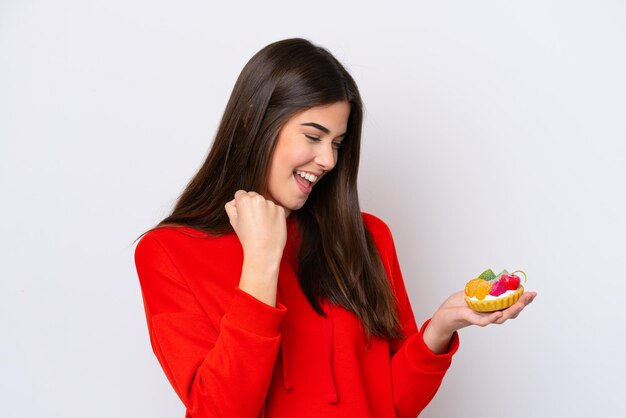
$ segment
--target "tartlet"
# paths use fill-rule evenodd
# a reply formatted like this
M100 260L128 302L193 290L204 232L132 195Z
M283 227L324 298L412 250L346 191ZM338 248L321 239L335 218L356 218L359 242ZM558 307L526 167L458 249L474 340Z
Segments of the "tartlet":
M465 285L465 300L468 306L475 311L482 312L491 312L505 309L516 303L524 292L524 288L521 284L521 278L514 273L521 273L526 283L526 275L521 269L509 274L507 270L503 270L497 277L490 268L477 277L471 280Z

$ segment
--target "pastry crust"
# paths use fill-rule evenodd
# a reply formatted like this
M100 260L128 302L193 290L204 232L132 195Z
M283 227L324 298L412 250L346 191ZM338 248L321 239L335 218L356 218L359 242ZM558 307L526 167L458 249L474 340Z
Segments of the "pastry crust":
M521 284L516 291L504 297L491 300L473 300L469 297L465 295L465 300L469 307L474 310L480 312L491 312L500 310L505 309L517 302L517 301L523 293L524 289Z

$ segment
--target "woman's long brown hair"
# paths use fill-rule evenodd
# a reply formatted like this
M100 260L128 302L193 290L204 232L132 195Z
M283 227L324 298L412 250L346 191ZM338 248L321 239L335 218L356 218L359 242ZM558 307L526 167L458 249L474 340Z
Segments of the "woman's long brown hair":
M294 115L312 107L348 100L351 107L346 136L336 166L319 181L298 213L298 224L302 239L297 258L300 285L312 306L321 315L325 315L319 300L325 298L355 313L361 321L368 336L399 338L400 334L395 299L373 240L363 224L357 190L357 179L363 111L360 95L354 80L340 63L326 50L303 39L296 38L279 41L269 45L253 56L243 69L235 85L221 121L212 147L205 161L179 198L171 214L160 222L155 228L172 225L189 226L218 236L233 231L224 207L238 189L253 190L265 195L271 160L280 128Z

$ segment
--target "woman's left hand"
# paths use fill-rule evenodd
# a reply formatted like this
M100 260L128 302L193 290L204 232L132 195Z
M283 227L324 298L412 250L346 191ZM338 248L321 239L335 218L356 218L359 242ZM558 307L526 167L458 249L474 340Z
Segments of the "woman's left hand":
M482 327L492 324L501 324L510 319L516 318L525 307L533 301L537 294L536 292L527 292L523 293L517 302L505 310L487 313L476 312L470 308L465 301L464 291L460 291L450 296L436 311L424 332L424 340L427 346L435 353L442 353L446 351L451 337L454 332L465 327L472 325L477 325Z

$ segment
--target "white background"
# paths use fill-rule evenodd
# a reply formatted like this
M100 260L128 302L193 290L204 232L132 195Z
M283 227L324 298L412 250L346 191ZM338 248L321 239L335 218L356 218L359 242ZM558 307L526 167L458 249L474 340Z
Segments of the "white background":
M444 298L487 267L527 270L527 288L540 292L536 300L518 319L501 326L462 330L460 350L439 392L422 417L618 417L623 406L625 362L626 148L626 8L625 1L488 1L376 2L348 1L221 3L205 1L92 0L56 1L0 0L0 415L4 417L183 417L183 410L151 352L133 260L133 239L165 216L206 155L236 77L247 60L267 43L298 35L328 48L347 66L359 84L367 109L359 186L363 209L382 217L392 228L418 324L430 316Z

